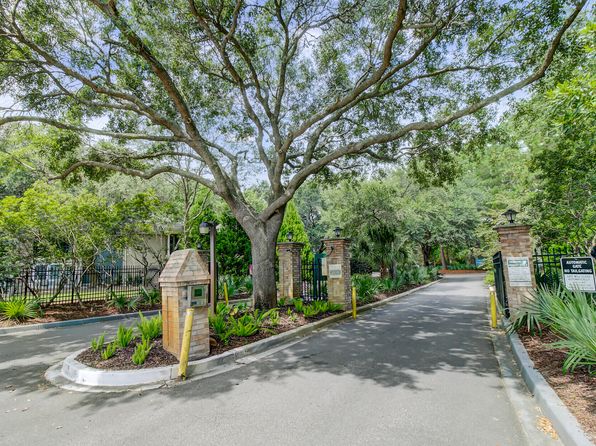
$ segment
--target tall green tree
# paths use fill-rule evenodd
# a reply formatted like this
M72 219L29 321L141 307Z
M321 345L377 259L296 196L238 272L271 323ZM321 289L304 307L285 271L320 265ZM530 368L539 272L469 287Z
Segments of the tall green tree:
M165 2L102 0L6 0L0 3L0 87L14 98L18 111L0 116L0 125L15 122L36 122L62 129L73 138L72 151L55 158L63 165L62 179L81 169L96 175L101 168L144 178L171 172L202 184L224 199L251 240L254 271L254 295L258 306L276 306L274 249L286 206L300 186L312 175L360 166L363 160L395 161L411 156L421 177L437 182L449 174L449 150L472 136L488 116L477 113L544 76L565 34L588 2L557 0L507 2L488 0L397 2L378 0L326 2L278 0L267 2L180 0ZM254 173L255 162L267 177L269 194L265 208L259 212L246 200L244 178ZM185 165L176 161L182 158L192 161Z

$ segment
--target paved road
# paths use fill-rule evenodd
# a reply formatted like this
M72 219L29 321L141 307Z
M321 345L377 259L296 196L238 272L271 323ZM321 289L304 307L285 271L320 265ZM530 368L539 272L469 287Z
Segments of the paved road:
M45 384L42 375L47 367L88 342L91 337L116 325L111 323L15 334L0 334L0 445L159 445L182 444L220 445L519 445L524 444L519 424L504 391L487 329L485 293L480 276L450 277L435 285L360 316L356 322L347 321L317 333L301 342L258 361L217 376L164 389L140 393L102 394L66 392Z

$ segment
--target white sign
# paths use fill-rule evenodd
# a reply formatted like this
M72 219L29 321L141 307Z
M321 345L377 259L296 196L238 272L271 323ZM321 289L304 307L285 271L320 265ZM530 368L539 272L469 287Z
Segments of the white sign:
M594 263L592 257L561 257L561 264L564 282L565 287L570 290L592 292L596 292L596 281L594 271Z
M530 261L528 257L507 257L508 282L510 287L532 287L532 273L530 267Z
M328 278L342 278L342 265L340 264L328 264Z

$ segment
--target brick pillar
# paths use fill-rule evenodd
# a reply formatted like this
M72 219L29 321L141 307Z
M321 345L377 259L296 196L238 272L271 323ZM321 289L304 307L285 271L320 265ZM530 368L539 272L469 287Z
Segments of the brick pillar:
M510 308L515 310L520 307L523 298L531 296L530 291L536 287L532 253L532 239L530 235L531 226L514 224L496 226L494 229L498 234L503 262L506 290Z
M161 289L163 327L163 347L179 359L180 357L186 310L192 305L194 309L194 315L189 356L190 359L197 359L210 355L208 315L208 293L210 280L208 264L199 256L197 251L192 249L173 251L160 276L159 281ZM189 292L193 292L196 287L202 287L202 298L189 298Z
M327 239L323 240L326 248L326 266L327 278L328 300L334 303L341 304L344 310L351 308L351 284L350 255L350 240L345 238L335 238L333 239Z
M304 244L297 242L284 242L278 243L279 261L279 297L288 298L300 298L301 294L301 254Z

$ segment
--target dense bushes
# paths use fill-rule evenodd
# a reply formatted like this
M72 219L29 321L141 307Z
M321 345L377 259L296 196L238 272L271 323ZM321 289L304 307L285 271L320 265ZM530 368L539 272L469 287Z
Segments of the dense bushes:
M356 289L357 300L359 304L364 304L369 303L375 300L375 295L381 292L386 293L397 292L411 285L419 285L438 279L438 268L432 267L416 267L405 271L397 272L394 278L375 278L369 275L364 275L358 274L352 275L352 284Z
M509 330L514 332L525 328L530 334L541 333L544 328L551 330L560 340L547 346L552 349L561 349L567 352L567 356L563 366L563 372L573 372L577 366L587 366L591 373L596 373L596 310L596 299L592 296L582 292L570 291L562 287L554 288L540 287L534 294L532 298L526 300L515 316L514 322L510 325Z

